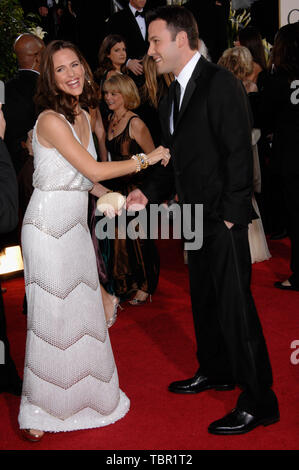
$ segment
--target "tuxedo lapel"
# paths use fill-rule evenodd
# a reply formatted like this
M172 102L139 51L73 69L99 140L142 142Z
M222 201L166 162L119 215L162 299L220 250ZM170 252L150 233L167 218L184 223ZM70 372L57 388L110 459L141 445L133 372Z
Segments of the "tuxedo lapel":
M205 60L202 56L198 62L187 85L182 102L177 120L175 129L174 130L174 135L182 118L186 110L187 109L195 89L197 89L201 82L199 80L202 69L204 65Z
M168 141L170 137L171 137L169 125L170 124L170 120L171 106L172 100L171 96L172 96L171 92L172 84L171 84L167 95L163 97L159 105L159 112L162 130L162 134Z
M143 42L147 40L147 25L146 28L146 39L143 38L141 31L137 22L132 12L128 6L127 8L127 16L133 31L130 32L130 33L133 38L137 34L139 38L139 40L143 41ZM130 31L130 27L128 24L128 28Z

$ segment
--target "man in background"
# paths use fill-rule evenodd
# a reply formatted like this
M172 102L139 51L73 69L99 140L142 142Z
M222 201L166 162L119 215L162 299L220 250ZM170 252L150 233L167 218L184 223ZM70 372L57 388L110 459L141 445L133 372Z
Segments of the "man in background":
M40 58L44 45L43 41L32 34L26 33L19 36L15 42L14 49L17 58L19 69L16 77L7 82L5 88L5 105L3 109L4 115L6 122L6 130L5 141L13 162L14 167L18 177L20 187L21 211L24 213L32 193L32 185L33 163L32 157L28 153L25 143L27 139L28 132L33 128L37 116L34 101L38 76L39 76Z
M16 175L8 152L4 142L5 122L0 103L0 236L14 229L17 224L18 218L18 195ZM21 396L22 383L19 377L14 363L10 355L10 350L9 343L6 332L6 325L4 307L0 281L0 393L10 393ZM1 249L1 238L0 240L0 251Z

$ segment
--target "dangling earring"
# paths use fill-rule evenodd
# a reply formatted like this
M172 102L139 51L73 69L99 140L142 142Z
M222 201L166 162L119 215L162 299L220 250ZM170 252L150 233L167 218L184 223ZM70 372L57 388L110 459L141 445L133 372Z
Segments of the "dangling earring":
M91 81L89 77L86 75L85 74L85 79L90 87L91 84Z

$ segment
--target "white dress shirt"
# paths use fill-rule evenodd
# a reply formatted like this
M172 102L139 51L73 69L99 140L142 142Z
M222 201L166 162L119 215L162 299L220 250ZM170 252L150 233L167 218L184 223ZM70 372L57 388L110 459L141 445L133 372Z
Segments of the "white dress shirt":
M184 96L185 91L189 81L196 66L199 59L200 59L201 55L197 50L195 53L179 74L175 79L179 82L181 90L180 97L179 109L180 109ZM174 129L173 122L173 104L172 107L170 119L170 131L172 135Z
M138 10L135 8L129 3L129 8L131 9L132 13L133 14L138 25L144 40L145 40L146 36L146 25L144 17L140 16L136 17L135 16L136 11L142 12L143 10L144 9Z

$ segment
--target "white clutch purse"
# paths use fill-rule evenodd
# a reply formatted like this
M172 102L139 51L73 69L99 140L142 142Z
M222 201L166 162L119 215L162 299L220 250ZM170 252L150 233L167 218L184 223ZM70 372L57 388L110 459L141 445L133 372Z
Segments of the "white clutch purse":
M125 204L126 200L126 199L121 193L115 192L108 192L103 195L97 200L97 209L101 212L103 213L108 210L108 211L112 209L116 212L120 211Z

